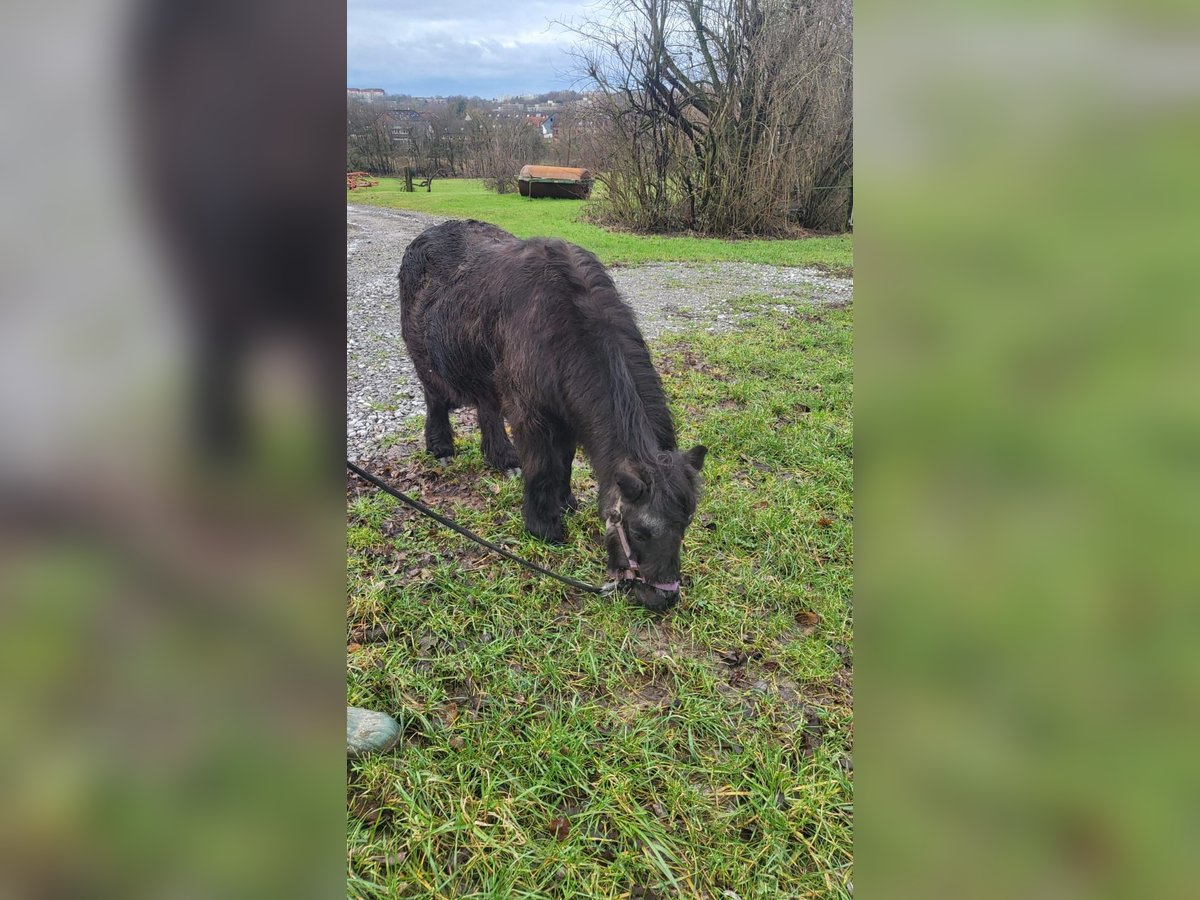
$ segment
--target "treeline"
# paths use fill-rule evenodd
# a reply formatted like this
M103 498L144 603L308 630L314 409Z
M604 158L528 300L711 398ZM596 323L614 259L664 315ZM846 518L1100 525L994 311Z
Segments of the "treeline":
M347 170L397 176L407 170L418 177L479 177L500 193L515 189L518 170L525 164L586 165L590 147L584 139L584 132L595 129L595 116L590 110L591 100L573 91L553 91L530 98L500 101L464 96L430 99L397 94L382 101L348 100L347 129ZM551 103L556 105L547 113L553 117L553 137L547 138L541 126L541 119L528 110Z

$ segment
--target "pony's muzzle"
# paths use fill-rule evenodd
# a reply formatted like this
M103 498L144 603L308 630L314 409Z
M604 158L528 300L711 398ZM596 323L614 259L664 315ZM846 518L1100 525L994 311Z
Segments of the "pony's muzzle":
M653 612L665 612L675 606L679 599L679 589L665 590L659 587L643 583L634 584L633 595L637 602L646 609Z

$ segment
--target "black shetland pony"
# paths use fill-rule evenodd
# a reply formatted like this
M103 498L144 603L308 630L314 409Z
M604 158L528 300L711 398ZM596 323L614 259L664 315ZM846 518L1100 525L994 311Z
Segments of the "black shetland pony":
M425 439L428 452L446 462L455 453L448 410L460 406L477 406L484 456L502 472L520 468L524 479L524 524L531 533L550 542L564 542L563 513L579 506L569 487L575 448L581 444L596 473L611 575L623 578L643 607L657 611L669 609L679 598L681 536L694 515L706 447L678 452L674 428L658 376L633 315L595 255L563 241L539 238L523 241L492 225L472 220L450 222L427 229L408 246L399 273L403 336L424 389L427 408ZM505 432L507 418L515 447Z

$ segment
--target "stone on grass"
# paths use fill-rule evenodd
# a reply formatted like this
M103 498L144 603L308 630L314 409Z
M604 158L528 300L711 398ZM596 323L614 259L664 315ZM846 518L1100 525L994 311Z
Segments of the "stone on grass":
M348 756L354 758L370 753L388 751L399 741L401 732L399 724L390 716L385 713L348 706L346 730Z

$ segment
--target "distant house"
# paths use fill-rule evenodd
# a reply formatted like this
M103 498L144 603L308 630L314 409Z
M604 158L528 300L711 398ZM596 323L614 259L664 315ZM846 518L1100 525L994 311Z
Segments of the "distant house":
M366 89L356 88L347 88L347 99L374 102L383 102L386 98L386 94L383 89L375 88Z
M428 133L429 126L423 122L419 113L412 109L393 109L383 113L380 118L387 129L393 145L399 147L404 147L411 143L412 137L416 134Z
M545 119L545 121L541 123L542 137L548 141L554 137L554 116L552 115Z

